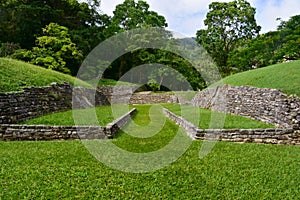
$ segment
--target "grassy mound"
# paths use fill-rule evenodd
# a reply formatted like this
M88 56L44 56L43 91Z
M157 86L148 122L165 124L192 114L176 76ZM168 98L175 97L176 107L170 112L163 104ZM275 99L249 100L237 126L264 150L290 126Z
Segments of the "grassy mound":
M278 64L267 67L262 68L241 73L230 76L223 79L224 84L228 84L236 86L240 86L245 85L261 88L268 88L281 89L285 93L289 95L295 94L300 98L300 87L299 89L300 81L300 60L292 62L279 64Z
M0 92L21 91L23 87L41 86L45 86L49 85L53 82L61 83L66 82L73 84L75 80L75 78L69 75L64 74L51 70L29 64L24 62L6 58L0 58ZM83 87L90 87L90 85L82 81L79 81L79 85Z

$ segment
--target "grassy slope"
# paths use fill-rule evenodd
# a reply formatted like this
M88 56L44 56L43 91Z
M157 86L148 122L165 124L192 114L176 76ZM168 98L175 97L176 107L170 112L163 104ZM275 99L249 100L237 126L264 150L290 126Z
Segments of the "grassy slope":
M45 86L49 85L53 82L59 82L57 83L67 82L74 83L75 79L74 77L67 75L51 70L45 69L41 67L35 66L27 63L6 58L0 58L0 92L20 91L23 87L40 86ZM80 85L86 87L90 87L89 85L82 81L80 81Z
M298 61L290 62L288 63L278 64L267 67L262 68L241 73L230 76L223 79L224 83L236 86L247 85L262 88L268 88L281 89L285 93L290 95L295 94L300 98L300 60Z

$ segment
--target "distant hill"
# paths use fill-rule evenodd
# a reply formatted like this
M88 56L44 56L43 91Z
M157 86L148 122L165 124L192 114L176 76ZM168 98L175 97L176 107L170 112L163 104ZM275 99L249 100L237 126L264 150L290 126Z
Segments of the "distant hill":
M289 95L295 94L300 98L300 60L296 61L273 65L266 67L248 71L229 76L223 79L224 84L227 84L235 86L240 86L244 85L256 87L261 88L268 88L281 89L285 93ZM219 84L219 83L211 85L213 86Z
M61 83L66 82L73 84L75 80L75 78L71 76L64 74L58 72L33 65L24 62L6 58L0 58L0 92L3 93L3 92L18 91L23 90L21 89L25 87L38 86L45 86L49 85L53 82ZM79 81L79 85L83 87L90 87L90 85L82 81Z

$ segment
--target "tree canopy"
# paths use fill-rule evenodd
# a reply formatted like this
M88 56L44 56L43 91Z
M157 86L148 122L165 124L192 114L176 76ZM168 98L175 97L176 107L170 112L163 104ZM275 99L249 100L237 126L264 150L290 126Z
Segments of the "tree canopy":
M127 41L121 41L123 45L132 41L139 41L144 44L165 41L184 43L183 40L176 40L170 31L165 30L168 25L164 16L152 10L147 2L142 0L125 0L115 8L112 16L105 15L100 11L101 0L87 0L83 1L75 0L0 0L0 57L10 56L42 66L66 73L76 74L84 58L100 43L111 37L124 32L129 34L131 29L154 27L164 29L164 34L156 34L152 32L145 34L136 34ZM300 59L300 15L293 16L289 21L281 21L278 30L259 35L261 27L257 25L255 18L256 9L251 6L247 0L234 0L230 2L213 2L209 5L209 9L204 22L207 28L197 31L196 40L206 49L218 66L221 73L226 76L230 74L289 60ZM116 59L104 73L104 78L111 78L117 80L134 67L145 64L156 63L169 66L176 70L186 78L195 90L205 88L206 84L200 74L187 60L171 52L160 49L140 49L132 45L128 45L125 54ZM160 89L159 85L163 79L163 75L174 73L161 69L147 77L142 72L139 77L150 79L149 83L153 88ZM174 75L174 80L178 81L179 89L182 77ZM120 46L112 44L110 50L121 47ZM213 62L207 61L206 65ZM159 78L154 80L153 76Z
M238 71L242 71L249 70L253 68L258 68L267 66L273 64L280 63L285 61L294 60L300 59L300 14L292 17L287 21L282 21L279 26L277 31L270 32L260 35L252 40L248 40L243 43L236 49L230 53L229 58L229 64L232 68L236 68Z
M105 27L108 20L106 15L101 15L97 10L100 3L98 0L89 0L89 4L84 2L80 3L76 0L49 0L45 1L37 0L0 0L0 42L11 42L19 44L22 48L29 49L35 46L36 36L42 34L42 28L51 23L56 23L69 29L72 38L76 42L86 39L84 45L79 44L86 54L96 45L94 44L106 38L103 35L103 27Z
M150 7L148 3L144 1L140 0L136 1L132 0L126 0L121 4L117 5L113 13L114 15L112 18L112 27L114 28L115 32L119 32L119 30L131 30L136 28L151 27L156 27L160 28L167 27L166 19L162 16L157 13L157 12L148 10Z
M228 57L229 53L233 51L241 42L252 38L258 35L261 27L257 25L255 18L256 9L251 6L246 0L235 0L229 3L221 2L214 2L209 5L209 11L204 22L208 29L199 30L197 33L197 41L206 48L217 64L220 68L221 72L225 74L229 74L231 70L228 66Z
M16 51L16 53L12 55L15 58L26 60L33 64L65 73L69 74L76 75L79 66L83 56L81 51L78 50L75 43L72 42L67 28L59 25L55 23L51 23L44 28L43 29L43 34L36 39L37 46L30 50L22 50Z

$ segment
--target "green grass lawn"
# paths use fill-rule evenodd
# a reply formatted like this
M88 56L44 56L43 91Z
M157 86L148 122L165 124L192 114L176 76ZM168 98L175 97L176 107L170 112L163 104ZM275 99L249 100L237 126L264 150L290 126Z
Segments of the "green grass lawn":
M188 149L178 160L166 167L150 173L128 173L114 170L103 164L93 157L80 141L67 141L63 142L0 142L0 199L284 199L300 199L300 172L299 168L300 158L300 146L282 146L255 144L243 144L218 142L209 155L199 160L199 151L202 145L202 141L193 141ZM166 118L163 124L163 129L156 134L148 138L142 138L134 137L124 132L130 130L132 122L112 140L114 144L123 149L131 152L140 153L152 152L160 149L169 143L177 135L178 127L170 120ZM139 105L137 114L133 119L136 124L151 130L150 117L160 117L162 113L149 105ZM167 105L171 109L178 110L177 106ZM146 133L142 130L141 135Z
M0 143L0 199L134 199L256 199L300 199L300 172L299 168L300 158L300 147L294 146L282 146L228 143L218 142L210 154L202 160L198 156L202 141L195 141L184 155L173 164L163 169L151 173L139 174L126 173L111 169L97 161L87 150L79 140L70 142L18 142ZM133 140L131 141L126 140L127 146L136 149L140 148L140 144ZM115 140L123 140L123 134ZM152 141L152 146L160 141Z
M184 115L184 118L191 122L196 126L197 126L202 129L208 129L210 126L211 117L215 115L211 115L213 114L220 115L220 113L209 110L191 106L181 106L174 104L164 104L164 108L165 107L175 114L176 114L180 116L185 113L188 115ZM242 129L265 128L275 128L275 126L274 125L266 124L262 122L255 120L250 119L245 117L228 114L224 114L225 116L224 127L222 128L227 129L233 129L237 128ZM199 112L199 116L198 121L195 117L195 112Z
M262 68L244 72L240 73L224 78L223 81L226 84L237 86L249 85L250 86L262 88L268 88L281 89L285 93L290 95L295 94L300 98L300 60L292 62L279 64L278 64L267 67Z
M113 111L110 106L100 106L102 107L83 109L78 109L74 110L74 114L72 110L50 114L39 117L24 122L21 124L36 125L52 125L71 126L75 125L73 115L77 115L76 119L76 125L83 125L104 126L111 122L115 119L122 116L124 114L129 110L125 111L119 108L119 112L114 112L113 114ZM94 113L96 113L97 118L94 117ZM97 119L97 121L94 120Z
M54 82L61 83L65 82L74 83L75 79L74 77L67 75L51 70L29 64L24 62L6 58L0 58L0 92L5 92L18 91L23 90L21 89L25 87L38 86L47 86ZM84 82L79 80L76 84L85 87L91 87L90 85Z
M83 121L76 121L78 125L98 125L103 126L126 113L128 110L121 105L117 105L118 107L114 107L114 110L118 110L118 113L112 114L111 106L104 106L96 108L75 110L75 115L79 116ZM69 111L61 112L43 116L29 120L22 124L37 125L41 124L46 125L61 125L70 126L75 125L72 110ZM225 129L240 128L240 129L255 128L274 128L274 126L262 123L258 121L243 117L226 114L224 126ZM212 114L211 110L200 109L202 108L196 108L199 109L200 119L198 124L194 124L203 129L208 129ZM163 106L167 108L171 111L178 115L181 115L181 109L186 113L194 113L196 107L188 106L180 106L177 104L163 104ZM149 120L148 112L152 105L134 105L129 108L137 108L139 118L145 120ZM95 109L98 121L99 122L95 122L93 112ZM191 117L189 121L193 122L194 116L193 114L186 116L187 118ZM157 113L160 114L153 119L158 118L158 123L160 122L162 113ZM154 123L152 128L159 126ZM159 107L158 110L162 110Z

